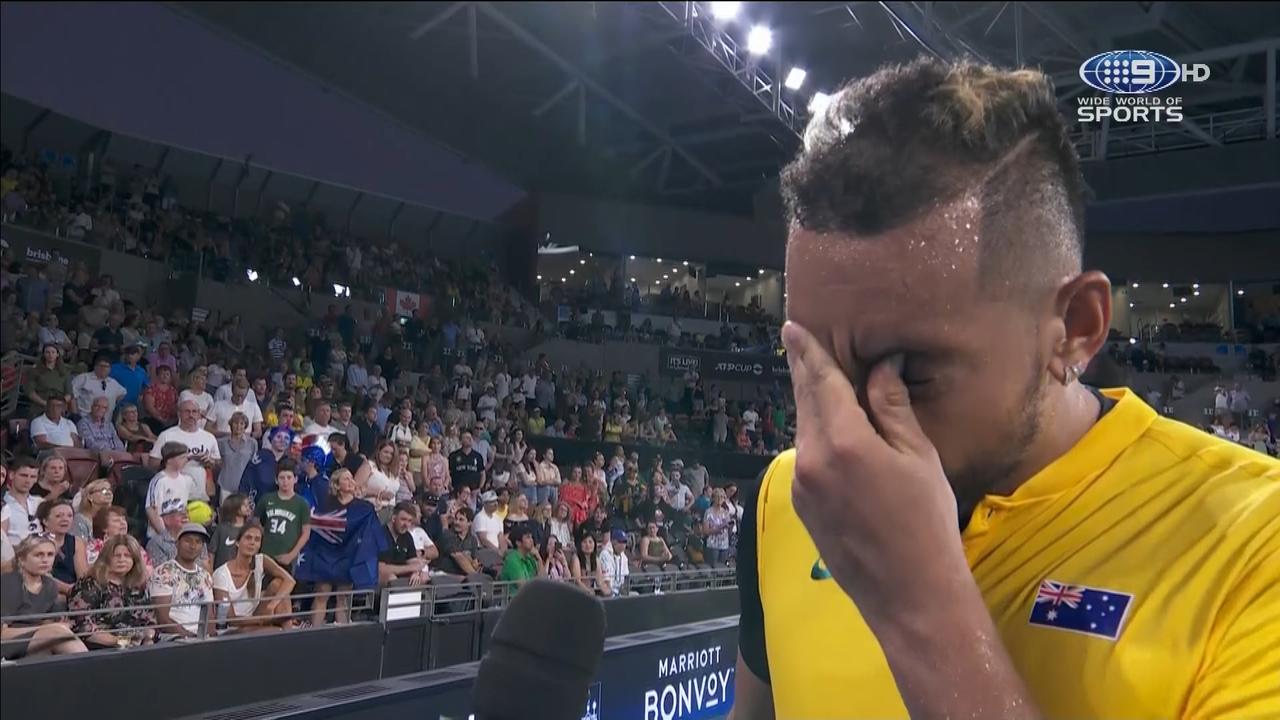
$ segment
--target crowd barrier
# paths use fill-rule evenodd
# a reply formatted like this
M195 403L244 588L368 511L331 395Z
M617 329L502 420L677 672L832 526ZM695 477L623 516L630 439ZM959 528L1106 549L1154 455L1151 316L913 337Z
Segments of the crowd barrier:
M482 656L506 602L514 595L514 585L501 583L456 586L450 590L402 587L382 589L376 612L359 602L368 594L353 593L353 605L358 605L351 624L264 633L226 634L216 633L218 613L212 607L202 612L208 625L206 640L165 642L117 650L102 650L79 655L27 658L3 667L4 692L0 694L0 717L85 717L99 714L108 697L115 708L128 708L130 720L167 720L242 705L445 668L476 661ZM633 574L621 597L604 600L608 637L659 630L674 625L737 615L739 596L730 570L698 576ZM461 608L450 604L461 598L482 598ZM66 692L68 677L75 678L76 692ZM293 615L308 615L309 600Z
M709 449L703 446L676 444L662 446L620 442L573 440L535 435L529 435L526 443L540 451L551 447L555 452L556 464L565 467L577 464L589 464L597 451L603 453L606 459L611 458L617 446L621 445L629 456L631 452L638 452L641 470L646 472L652 465L654 458L660 455L667 464L676 459L682 459L687 469L694 459L700 459L706 467L714 484L722 485L724 480L749 481L759 476L775 457L767 455L756 455Z
M596 678L590 683L581 720L711 720L726 717L733 704L737 649L738 617L733 616L607 639ZM308 695L283 698L270 703L229 708L194 717L188 720L381 720L387 718L421 718L425 720L462 720L474 717L470 696L478 667L478 662L442 670L403 677L388 681L361 683ZM537 696L532 693L528 699L533 717Z

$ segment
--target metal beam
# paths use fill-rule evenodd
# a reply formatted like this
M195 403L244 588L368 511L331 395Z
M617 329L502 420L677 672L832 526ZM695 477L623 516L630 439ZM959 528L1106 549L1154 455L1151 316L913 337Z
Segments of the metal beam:
M313 200L320 186L320 181L314 181L311 186L306 197L301 204L301 208L305 209L309 207Z
M398 222L398 219L406 204L402 201L397 206L390 216L388 222L386 233L386 240L388 241L392 240L395 228Z
M475 5L473 4L467 6L468 16L469 54L471 78L475 81L479 79L478 35L477 28L477 11Z
M1277 58L1277 49L1273 47L1266 50L1266 55L1264 108L1266 128L1266 140L1276 140L1277 110L1277 70L1276 66Z
M643 170L646 167L661 155L669 150L669 146L659 146L643 158L630 169L629 173L634 180Z
M683 145L690 146L732 138L763 131L758 125L744 123L705 131L676 135L677 141ZM626 145L616 146L609 149L609 153L620 154L628 154L638 152L652 146L651 142L638 142ZM773 115L765 115L763 119L772 119Z
M1050 31L1064 41L1069 46L1084 57L1094 55L1092 43L1071 30L1068 22L1058 11L1048 4L1014 2L1015 12L1022 7Z
M718 187L724 182L712 169L675 143L669 134L624 101L592 79L581 70L520 25L495 8L491 3L481 2L476 5L487 16L569 75L574 77L584 86L648 132L661 142L672 146L675 151L704 177Z
M158 175L163 171L171 150L171 146L165 146L157 162L153 168L153 173Z
M1180 126L1187 131L1190 135L1212 146L1219 147L1223 144L1202 128L1191 118L1185 118L1181 121Z
M1025 57L1024 53L1023 30L1023 3L1015 1L1013 4L1013 15L1015 50L1015 67L1020 68L1024 66Z
M233 188L232 217L238 217L240 192L240 189L249 172L252 155L251 153L245 157Z
M360 190L355 196L347 211L345 221L345 232L350 235L353 215L364 196L364 192Z
M670 147L667 147L662 162L657 184L657 188L659 192L666 192L670 172L672 152Z
M208 178L207 183L206 213L212 211L213 190L216 179L224 163L223 159L219 158L215 164Z
M587 142L587 110L586 93L585 89L579 84L578 91L578 106L577 139L580 146L585 147Z
M581 85L577 79L570 81L561 89L533 110L532 114L539 117L546 113L555 105L571 93Z
M254 216L260 215L262 202L265 191L273 177L274 172L269 169L258 189L255 203Z
M471 5L469 2L457 2L428 21L420 25L409 34L410 40L417 40L449 19L459 11Z
M43 109L33 120L25 125L23 131L21 145L21 151L24 161L29 151L29 144L31 133L51 115L51 109Z

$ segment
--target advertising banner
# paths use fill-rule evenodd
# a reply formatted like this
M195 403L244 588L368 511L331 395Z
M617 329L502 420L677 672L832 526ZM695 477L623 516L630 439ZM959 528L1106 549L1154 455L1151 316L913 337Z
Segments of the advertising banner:
M696 372L705 380L729 380L741 382L771 384L775 381L790 383L789 367L785 357L773 355L674 348L661 348L659 360L661 373L665 375L683 375L689 372Z
M61 265L68 275L76 262L83 262L91 276L96 276L100 271L101 250L95 246L5 224L0 232L0 243L18 262L40 265Z

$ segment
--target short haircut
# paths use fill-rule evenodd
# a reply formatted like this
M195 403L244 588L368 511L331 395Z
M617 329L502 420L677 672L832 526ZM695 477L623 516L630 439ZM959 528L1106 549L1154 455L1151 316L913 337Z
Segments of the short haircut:
M533 532L527 525L521 524L515 527L510 533L510 539L515 543L522 542L525 537L533 537Z
M411 501L401 501L394 506L393 511L393 515L403 512L413 516L417 516L419 512L419 509L415 503Z
M100 538L104 538L109 527L110 517L117 516L125 520L127 525L128 517L127 511L122 506L113 506L102 508L95 513L92 520L92 537L96 539Z
M22 456L15 459L10 466L10 472L13 473L23 469L31 468L39 472L40 464L34 458L27 456Z
M331 447L337 445L345 448L349 448L349 439L345 433L339 432L329 434L328 441Z
M275 475L278 476L283 472L287 471L296 475L297 473L297 465L291 458L283 458L278 463L275 471Z
M475 513L468 507L463 506L457 509L454 513L454 517L463 517L469 521L473 521Z
M36 516L42 525L46 525L49 517L54 509L60 506L65 506L70 508L74 514L74 508L70 499L62 497L57 497L44 500L39 505L36 512Z
M842 87L809 123L800 155L782 172L781 189L790 226L814 232L875 235L922 218L935 208L976 191L981 201L978 262L981 278L1019 281L1028 262L1044 263L1047 257L1078 272L1083 251L1084 180L1049 78L1035 70L1003 70L970 62L951 63L928 57L906 64L891 65Z

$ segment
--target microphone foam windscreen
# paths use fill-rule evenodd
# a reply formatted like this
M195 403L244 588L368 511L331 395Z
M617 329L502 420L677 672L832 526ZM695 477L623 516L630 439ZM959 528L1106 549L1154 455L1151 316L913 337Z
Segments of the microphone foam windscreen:
M498 720L539 718L573 720L581 717L591 681L596 675L603 650L605 630L604 606L596 599L572 584L539 579L524 585L502 614L491 638L488 651L480 663L472 695L476 716L482 720Z

